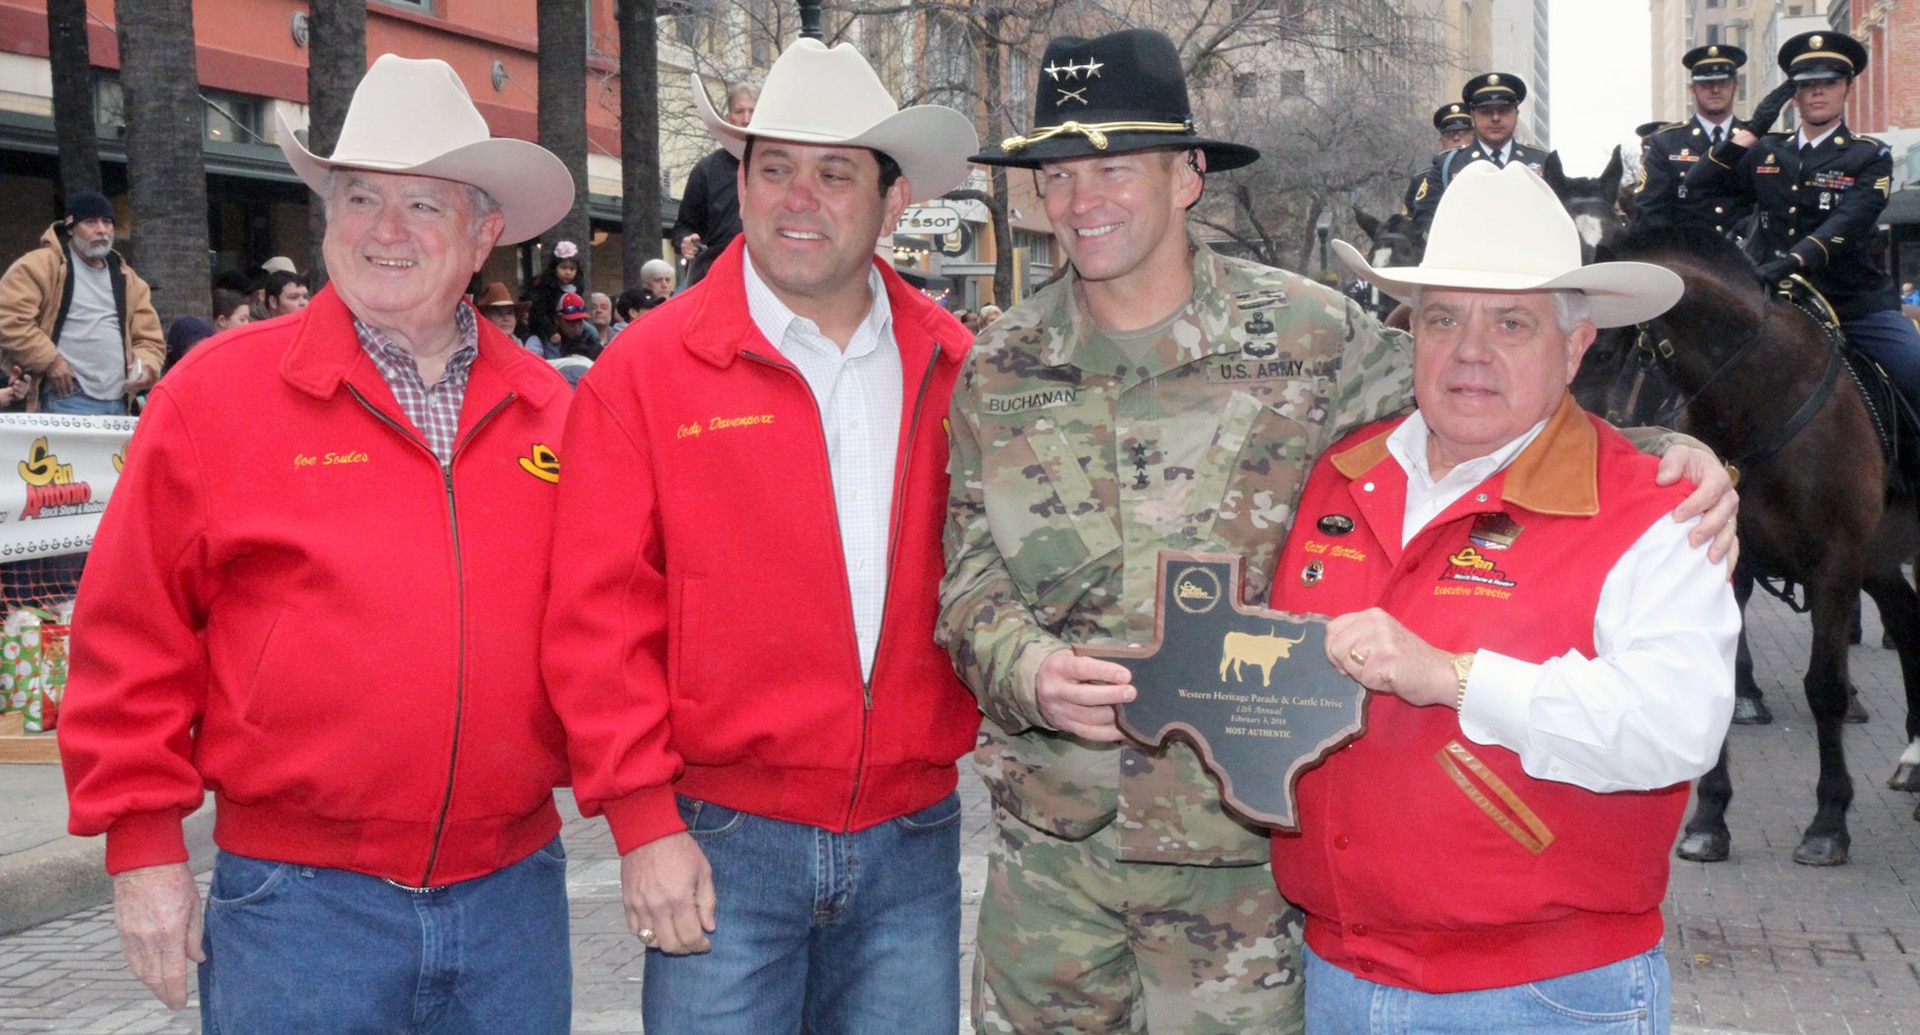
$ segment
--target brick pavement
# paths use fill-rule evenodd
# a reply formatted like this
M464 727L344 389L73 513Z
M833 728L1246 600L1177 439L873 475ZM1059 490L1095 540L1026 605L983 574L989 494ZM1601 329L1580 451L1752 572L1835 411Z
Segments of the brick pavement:
M1920 823L1911 818L1916 796L1883 787L1903 744L1899 671L1891 653L1871 646L1853 651L1854 673L1875 719L1846 733L1856 784L1851 865L1826 871L1797 866L1788 857L1811 813L1815 767L1810 723L1798 687L1806 655L1805 623L1772 601L1757 601L1752 616L1758 669L1778 721L1769 728L1735 728L1732 737L1736 797L1729 817L1734 839L1733 859L1713 866L1676 862L1668 902L1668 952L1675 980L1675 1031L1691 1035L1718 1033L1920 1035ZM121 969L109 911L103 906L0 938L0 1032L198 1032L192 1014L170 1015ZM618 865L603 823L575 818L567 824L573 926L577 1032L637 1032L642 953L625 928L618 892ZM973 919L984 877L984 854L991 821L978 781L967 775L964 786L963 887L966 900L962 968L971 972ZM1878 627L1869 607L1867 642L1878 643Z

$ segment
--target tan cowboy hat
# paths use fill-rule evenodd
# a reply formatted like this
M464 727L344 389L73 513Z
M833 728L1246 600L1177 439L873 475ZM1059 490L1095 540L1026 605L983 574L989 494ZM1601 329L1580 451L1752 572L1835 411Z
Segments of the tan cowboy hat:
M1662 314L1680 299L1684 288L1679 276L1661 266L1637 262L1607 262L1583 266L1578 230L1549 185L1520 162L1501 168L1490 162L1474 162L1458 172L1437 207L1422 263L1413 267L1372 267L1359 251L1345 241L1333 241L1336 254L1355 273L1399 301L1408 301L1417 287L1526 292L1563 290L1580 291L1589 297L1594 325L1602 328L1635 324Z
M507 221L499 244L514 244L539 235L563 217L572 206L575 185L560 159L535 143L492 136L459 77L446 62L436 59L415 60L384 53L374 62L356 88L331 158L319 158L299 142L283 111L278 115L280 145L294 171L317 193L324 193L328 169L347 168L439 178L469 184L485 191L498 202Z
M484 290L474 301L475 307L483 310L491 308L511 308L516 306L516 301L510 293L504 283L499 281L491 281L486 284Z
M770 70L750 123L745 128L728 123L715 109L697 73L691 76L699 114L719 143L737 157L743 153L746 137L766 137L810 144L866 147L885 153L899 163L917 202L939 196L963 182L968 173L968 155L978 148L978 138L969 118L954 109L929 104L901 110L867 62L849 43L830 48L813 38L800 38L787 48Z

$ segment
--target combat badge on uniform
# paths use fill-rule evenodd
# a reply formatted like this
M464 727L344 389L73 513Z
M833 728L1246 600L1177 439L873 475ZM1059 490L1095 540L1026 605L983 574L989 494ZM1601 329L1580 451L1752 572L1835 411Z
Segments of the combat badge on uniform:
M1299 829L1294 789L1300 776L1364 731L1366 689L1339 672L1325 658L1325 616L1291 614L1242 605L1244 558L1238 555L1160 551L1154 640L1145 647L1074 646L1076 654L1114 659L1128 666L1139 696L1117 708L1119 726L1129 737L1155 748L1177 733L1193 741L1206 767L1220 780L1222 801L1253 822L1290 831Z

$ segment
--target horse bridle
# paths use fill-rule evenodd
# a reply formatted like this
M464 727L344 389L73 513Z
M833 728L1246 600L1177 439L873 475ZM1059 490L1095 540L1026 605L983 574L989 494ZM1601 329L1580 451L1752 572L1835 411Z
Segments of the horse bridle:
M1737 485L1745 470L1779 452L1808 424L1830 398L1845 360L1842 349L1832 333L1826 333L1828 360L1818 385L1793 414L1771 437L1758 446L1725 462L1730 475ZM1715 368L1701 385L1690 393L1681 392L1677 401L1649 419L1651 425L1671 428L1677 419L1721 377L1743 359L1759 342L1772 317L1768 308L1752 333ZM1653 340L1652 322L1637 324L1635 339L1628 351L1628 359L1636 361L1640 367L1639 377L1629 395L1629 413L1649 366L1671 362L1675 350L1668 339Z

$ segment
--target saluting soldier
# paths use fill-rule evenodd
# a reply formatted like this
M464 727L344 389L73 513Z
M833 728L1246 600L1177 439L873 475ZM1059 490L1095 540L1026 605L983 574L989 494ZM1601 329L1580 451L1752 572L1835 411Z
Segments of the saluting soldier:
M1738 72L1749 56L1739 47L1714 44L1693 48L1681 60L1691 74L1690 91L1694 101L1694 118L1661 126L1644 140L1640 176L1635 191L1635 224L1641 226L1710 226L1722 234L1731 234L1753 206L1725 189L1689 189L1684 182L1687 169L1704 158L1710 149L1748 125L1732 113L1732 102L1738 86Z
M1560 174L1560 161L1558 153L1515 141L1519 107L1528 94L1525 81L1509 73L1486 73L1469 80L1462 89L1462 101L1471 113L1473 140L1467 145L1438 153L1427 176L1425 196L1410 208L1417 237L1424 240L1439 201L1451 179L1469 162L1487 160L1502 167L1517 162L1540 174Z
M1796 272L1814 285L1834 308L1847 340L1885 368L1910 400L1920 400L1920 332L1902 315L1895 281L1882 269L1869 243L1891 190L1892 154L1885 142L1850 132L1842 117L1854 78L1867 67L1868 53L1858 41L1842 32L1818 31L1795 35L1781 47L1777 59L1788 80L1757 107L1751 124L1709 152L1709 160L1695 163L1685 177L1686 190L1721 191L1759 205L1755 234L1761 281L1770 285ZM1802 125L1796 132L1763 136L1789 98L1797 107Z
M1455 101L1443 105L1436 110L1432 121L1437 132L1440 153L1467 146L1473 139L1473 118L1464 102ZM1426 196L1431 171L1430 167L1422 169L1411 178L1403 198L1403 212L1411 216L1415 206Z

